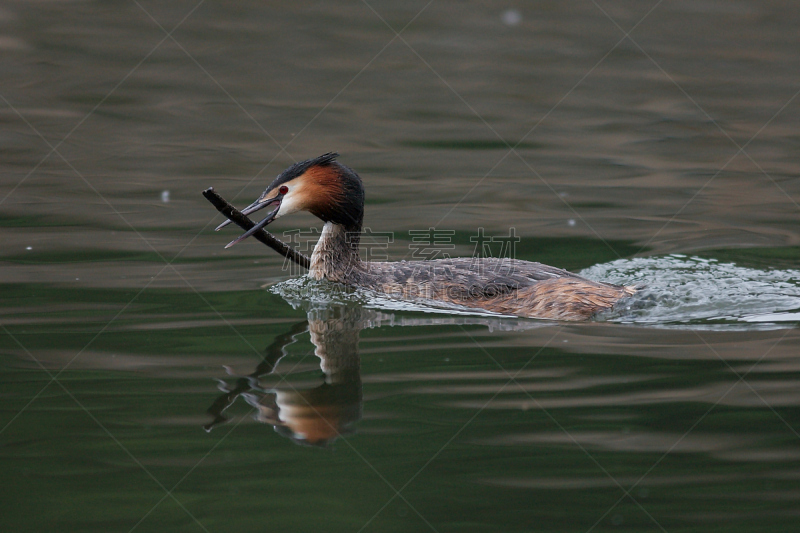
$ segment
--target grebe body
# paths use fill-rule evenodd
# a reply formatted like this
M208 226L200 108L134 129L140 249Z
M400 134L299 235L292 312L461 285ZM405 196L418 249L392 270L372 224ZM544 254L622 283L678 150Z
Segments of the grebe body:
M278 176L255 202L241 211L246 215L267 207L273 207L272 213L226 247L234 245L280 217L302 210L312 213L325 223L319 240L312 252L309 277L360 287L403 299L421 299L525 317L565 320L585 320L598 312L612 308L616 302L635 293L635 288L592 281L567 271L539 263L505 258L461 258L419 261L382 262L364 261L360 258L359 249L364 210L364 189L360 178L353 170L336 162L337 153L329 153L291 166Z

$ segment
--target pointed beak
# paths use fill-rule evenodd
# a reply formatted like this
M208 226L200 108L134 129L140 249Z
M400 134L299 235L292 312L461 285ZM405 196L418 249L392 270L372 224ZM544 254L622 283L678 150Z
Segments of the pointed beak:
M279 210L284 195L280 195L268 200L264 200L260 199L250 205L241 211L243 215L248 215L272 205L276 208L266 217L250 229L236 239L227 244L224 249L229 248L256 233L274 220ZM218 226L215 230L216 232L230 223L229 219Z
M247 216L248 215L264 208L271 204L273 202L267 201L262 202L261 198L260 198L245 208L241 210L241 213ZM223 228L232 223L231 220L226 220L222 223L216 227L214 231L218 231ZM273 201L280 201L280 198L276 197Z

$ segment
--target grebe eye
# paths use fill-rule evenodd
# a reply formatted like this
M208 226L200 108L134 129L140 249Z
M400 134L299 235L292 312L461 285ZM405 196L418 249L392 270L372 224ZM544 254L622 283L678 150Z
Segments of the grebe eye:
M284 185L279 188L279 194L284 195L289 192L287 191L289 190L287 186Z

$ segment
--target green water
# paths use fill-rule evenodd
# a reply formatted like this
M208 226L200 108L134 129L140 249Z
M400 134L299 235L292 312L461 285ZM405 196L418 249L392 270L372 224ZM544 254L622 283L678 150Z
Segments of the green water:
M0 530L5 531L283 531L402 532L800 531L800 264L798 132L798 12L793 2L697 2L379 3L139 2L8 2L0 7L0 353ZM413 254L412 230L447 229L450 255L471 255L479 227L491 236L519 235L515 256L573 270L595 279L643 285L640 295L590 322L572 324L483 315L383 299L300 280L273 252L250 240L224 251L235 230L212 231L222 220L199 193L211 185L241 208L288 164L333 150L363 177L367 193L366 224L373 232L395 232L382 252L395 261ZM276 234L320 225L311 215L296 215L271 225Z
M215 417L206 412L221 395L216 378L234 386L236 377L254 373L272 342L306 320L306 312L263 290L197 293L185 290L75 290L36 284L4 287L3 432L3 484L15 505L3 514L9 529L35 531L56 525L59 530L197 530L319 528L333 531L370 530L570 531L585 528L647 530L701 530L722 524L729 530L786 529L796 522L791 505L796 488L797 446L797 338L790 329L739 332L663 330L603 323L568 324L351 308L365 315L359 343L338 347L361 361L350 402L323 401L316 409L353 410L352 397L362 396L348 422L352 428L318 446L301 446L303 435L277 434L271 424L254 421L255 409L240 396L224 413L227 423L203 430ZM299 333L272 375L263 375L256 396L318 388L325 380L308 333Z

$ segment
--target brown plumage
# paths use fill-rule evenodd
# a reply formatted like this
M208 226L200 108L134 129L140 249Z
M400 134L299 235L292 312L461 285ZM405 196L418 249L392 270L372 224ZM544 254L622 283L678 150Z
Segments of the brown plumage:
M310 212L325 222L322 233L311 257L309 276L368 289L403 299L430 300L518 316L566 320L586 320L599 311L611 309L620 299L636 293L635 288L591 281L564 270L537 263L511 259L485 258L466 258L405 262L365 262L359 258L359 244L363 218L364 194L362 182L355 172L335 161L336 154L331 153L292 166L278 176L257 201L242 212L250 213L265 205L277 205L276 209L257 226L262 227L280 217L301 210Z

